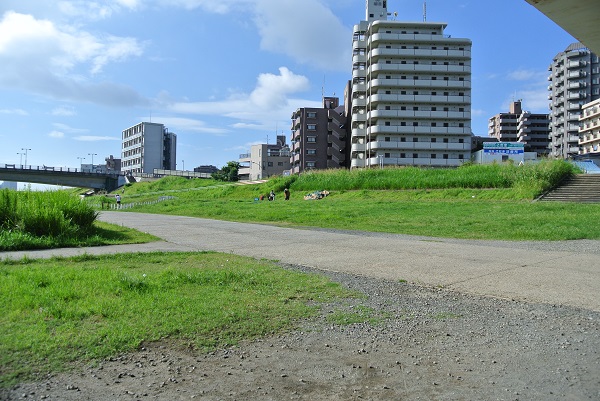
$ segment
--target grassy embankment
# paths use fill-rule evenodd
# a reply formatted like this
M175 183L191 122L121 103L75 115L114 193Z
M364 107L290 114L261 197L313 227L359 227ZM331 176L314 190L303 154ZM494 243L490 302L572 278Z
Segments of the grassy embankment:
M130 211L192 216L236 221L266 223L287 226L308 226L341 229L372 231L455 238L520 240L545 240L600 239L600 227L592 222L600 219L600 208L592 204L531 202L537 197L574 172L572 164L562 161L547 161L523 166L509 165L468 165L455 169L428 169L412 168L316 171L298 176L275 178L264 184L244 186L225 186L194 191L173 192L179 185L197 181L171 178L156 183L136 184L125 190L125 202L129 201L128 192L136 189L134 201L155 199L159 193L153 185L163 185L175 199L152 205L137 207ZM305 201L302 196L316 190L330 190L330 196L320 201ZM272 188L278 195L275 202L255 201L261 194L267 194ZM283 201L282 191L287 185L292 191L290 202ZM143 196L145 190L153 195Z
M98 222L97 217L98 213L75 195L66 191L23 191L19 192L5 189L0 191L0 251L24 250L69 247L93 246L128 243L138 243L156 240L153 236L125 228Z
M210 349L293 328L299 319L307 318L317 313L318 304L309 305L309 301L324 302L333 298L356 296L323 277L286 271L271 262L215 253L154 253L150 254L123 254L100 256L84 256L67 259L0 261L0 387L6 387L42 374L64 370L73 362L87 362L137 349L142 343L166 340L200 349ZM358 318L373 319L372 315Z

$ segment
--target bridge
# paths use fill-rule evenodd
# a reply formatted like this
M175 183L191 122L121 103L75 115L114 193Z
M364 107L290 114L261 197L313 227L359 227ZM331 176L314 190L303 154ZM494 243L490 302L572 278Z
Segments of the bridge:
M89 188L97 190L105 190L109 192L114 190L126 183L125 176L119 173L110 173L62 167L38 166L7 164L0 164L0 181L5 181L22 182L63 186Z

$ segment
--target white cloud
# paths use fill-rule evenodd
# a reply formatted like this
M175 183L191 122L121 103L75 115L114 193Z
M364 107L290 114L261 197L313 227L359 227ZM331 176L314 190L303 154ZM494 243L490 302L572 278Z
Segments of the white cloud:
M337 46L332 44L349 43L351 36L351 31L345 27L337 17L320 0L258 0L256 7L256 25L261 37L261 48L270 51L284 54L301 63L313 65L327 70L346 71L351 60L349 46Z
M152 119L159 122L169 128L169 131L176 133L185 132L204 133L218 135L226 133L226 129L207 126L205 122L198 120L186 118L166 117L154 116ZM148 119L141 118L144 121L148 121Z
M291 111L301 107L321 107L321 101L308 100L295 97L296 93L305 91L309 89L309 80L304 76L295 74L286 67L280 67L278 75L270 73L263 73L258 76L256 85L253 91L249 93L233 93L227 98L223 100L196 102L167 102L165 107L173 112L183 114L192 114L225 117L233 121L228 126L230 130L243 131L272 131L276 129L288 129Z
M78 141L90 142L101 141L119 141L122 139L120 138L105 136L80 136L72 138Z
M136 39L111 36L102 39L84 31L80 31L73 27L59 27L50 21L37 19L32 16L8 11L0 21L0 88L22 89L55 98L122 106L144 103L144 99L132 89L121 85L105 82L95 83L87 81L80 72L82 69L92 75L101 71L107 64L142 55L142 47Z
M0 109L0 114L7 114L14 115L27 116L28 114L25 110L19 109Z
M299 101L291 99L290 95L309 89L309 82L307 78L301 75L297 75L285 67L280 67L278 75L267 73L260 74L257 80L257 85L250 94L238 93L232 95L227 99L219 101L205 102L184 102L174 103L169 106L170 110L178 113L223 116L239 120L244 124L263 127L275 124L274 115L279 120L289 121L290 110L294 109ZM309 101L302 101L302 107L311 107Z
M52 131L47 135L52 138L60 139L64 138L65 134L63 132L54 130L56 131Z
M62 132L65 132L71 134L75 134L84 133L90 131L87 129L73 128L68 125L60 123L54 123L53 125L54 127Z
M52 110L51 114L55 116L73 116L77 114L74 108L70 106L61 106Z
M520 69L508 73L508 78L511 80L524 81L541 80L539 79L545 80L547 77L547 72L541 72L537 70L528 70Z

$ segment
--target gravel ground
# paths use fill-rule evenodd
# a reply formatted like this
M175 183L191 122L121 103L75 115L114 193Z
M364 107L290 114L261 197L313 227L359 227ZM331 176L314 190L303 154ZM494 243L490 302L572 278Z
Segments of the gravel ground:
M41 399L50 400L315 400L600 400L600 313L558 305L532 304L510 300L465 295L438 288L431 288L338 273L317 271L348 287L366 293L366 298L344 300L325 306L317 319L302 323L298 330L206 354L169 342L146 344L137 352L116 357L88 366L77 366L69 373L49 375L34 383L23 383L8 391L0 392L1 400ZM371 323L344 325L333 324L326 318L340 311L359 312L370 309ZM297 266L284 267L309 272L314 270Z

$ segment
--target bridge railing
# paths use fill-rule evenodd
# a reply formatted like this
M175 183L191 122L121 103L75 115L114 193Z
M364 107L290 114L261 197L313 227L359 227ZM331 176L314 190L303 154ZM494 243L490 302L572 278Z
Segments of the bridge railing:
M0 164L0 168L9 169L31 171L42 171L65 172L81 173L100 174L116 174L123 175L119 172L115 172L107 171L100 169L87 169L66 167L44 166L46 165L38 166L29 165L9 164Z

